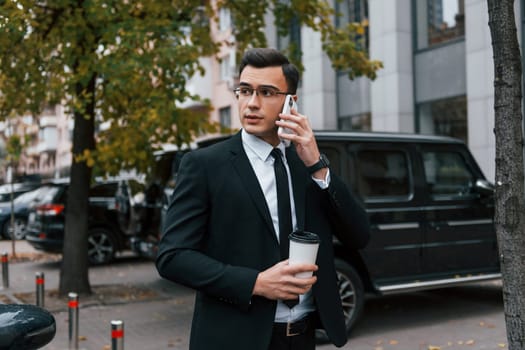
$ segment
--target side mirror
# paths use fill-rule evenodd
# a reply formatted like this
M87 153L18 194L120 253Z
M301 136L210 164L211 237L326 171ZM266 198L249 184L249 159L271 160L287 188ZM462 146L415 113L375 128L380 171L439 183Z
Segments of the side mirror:
M54 338L56 331L56 325L55 320L52 314L46 310L37 306L22 304L5 304L0 306L0 350L17 349L22 349L29 350L38 349L49 343Z
M477 192L483 195L488 196L493 195L494 193L494 185L488 181L483 179L477 179L475 183L474 187Z

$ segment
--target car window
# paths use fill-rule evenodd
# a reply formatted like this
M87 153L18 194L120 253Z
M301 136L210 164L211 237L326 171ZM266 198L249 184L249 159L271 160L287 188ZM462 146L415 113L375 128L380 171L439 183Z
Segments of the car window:
M23 189L24 185L20 183L15 183L13 184L5 184L0 186L0 193L3 194L7 193L11 193L11 191L18 191L21 189Z
M358 192L364 200L375 199L388 199L408 198L410 194L410 183L408 162L406 153L402 151L392 150L361 150L357 152L357 180L358 178L357 189Z
M24 193L15 199L15 203L20 204L35 202L43 203L51 202L54 197L60 188L56 186L43 186L33 191Z
M48 186L43 188L42 187L42 192L40 192L38 198L38 202L44 203L48 203L53 202L61 188L60 186Z
M42 192L43 194L43 189L41 186L41 188L31 191L25 193L15 198L14 203L26 203L31 202L34 198L38 197Z
M145 185L137 181L133 180L128 180L129 187L131 192L131 195L134 196L137 194L145 192Z
M99 184L93 185L93 186L90 190L90 197L114 197L117 191L118 185L118 183L114 182L116 183Z
M435 198L455 196L465 196L469 195L470 189L475 179L474 175L469 168L464 158L459 152L445 151L424 151L423 154L425 174L426 182L430 192Z

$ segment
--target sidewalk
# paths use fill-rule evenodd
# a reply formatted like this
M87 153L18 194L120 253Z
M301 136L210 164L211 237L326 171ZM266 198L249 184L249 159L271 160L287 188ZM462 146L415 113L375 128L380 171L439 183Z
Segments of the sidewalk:
M343 350L497 350L507 349L506 336L500 285L496 282L461 287L398 295L368 300L364 316L355 329ZM79 299L79 349L94 350L111 350L111 319L124 321L124 344L126 350L157 350L166 349L187 350L193 308L194 292L181 286L166 281L160 278L152 262L127 256L110 265L89 268L90 282L98 297ZM68 350L69 338L67 300L47 294L58 288L60 261L56 258L49 262L49 258L38 261L9 263L10 286L7 290L0 287L0 304L10 297L9 303L20 302L35 304L35 273L44 271L46 291L45 307L55 315L58 330L54 339L44 350ZM35 253L25 241L17 241L15 250L21 256ZM0 241L0 252L11 252L10 241ZM336 350L333 345L318 345L317 350Z
M123 257L114 264L89 268L89 276L92 289L97 291L99 298L91 297L86 300L79 297L79 349L94 350L111 349L111 320L123 320L125 336L124 341L126 349L187 349L189 332L193 306L194 293L186 288L170 283L160 278L152 262L132 257ZM9 262L9 288L0 287L0 303L36 303L36 283L35 276L37 272L43 272L45 277L45 308L54 314L57 326L56 337L43 349L56 350L67 350L69 346L69 312L67 306L67 298L57 298L56 293L59 284L60 264L59 256L51 256L47 259L39 259L33 262ZM18 257L24 257L36 253L25 241L16 241L16 252ZM11 241L0 241L0 252L8 252L11 256Z

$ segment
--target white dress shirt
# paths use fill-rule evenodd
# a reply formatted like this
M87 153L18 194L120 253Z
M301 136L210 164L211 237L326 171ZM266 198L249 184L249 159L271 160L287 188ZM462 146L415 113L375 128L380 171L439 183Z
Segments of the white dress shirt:
M275 160L270 154L273 149L272 145L255 136L248 133L243 129L241 134L243 146L252 167L255 173L267 203L278 240L279 240L279 230L278 215L277 194L273 164ZM290 310L282 301L278 301L275 318L275 322L288 322L301 319L303 316L315 310L312 292L310 291L305 294L300 296L300 302ZM288 175L288 181L291 195L293 193L290 173L285 154L285 147L284 143L280 143L279 147L283 155L283 159ZM292 195L290 197L292 216L292 227L297 230L297 224L294 199ZM327 188L330 180L329 175L323 180L312 178L322 188Z

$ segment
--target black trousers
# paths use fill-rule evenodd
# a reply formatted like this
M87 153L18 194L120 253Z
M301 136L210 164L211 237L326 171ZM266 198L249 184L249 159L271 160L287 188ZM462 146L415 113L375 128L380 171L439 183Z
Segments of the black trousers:
M270 344L268 350L314 350L316 345L315 338L315 328L311 322L310 324L306 329L306 330L300 334L292 336L287 336L285 331L280 327L278 328L274 327Z

